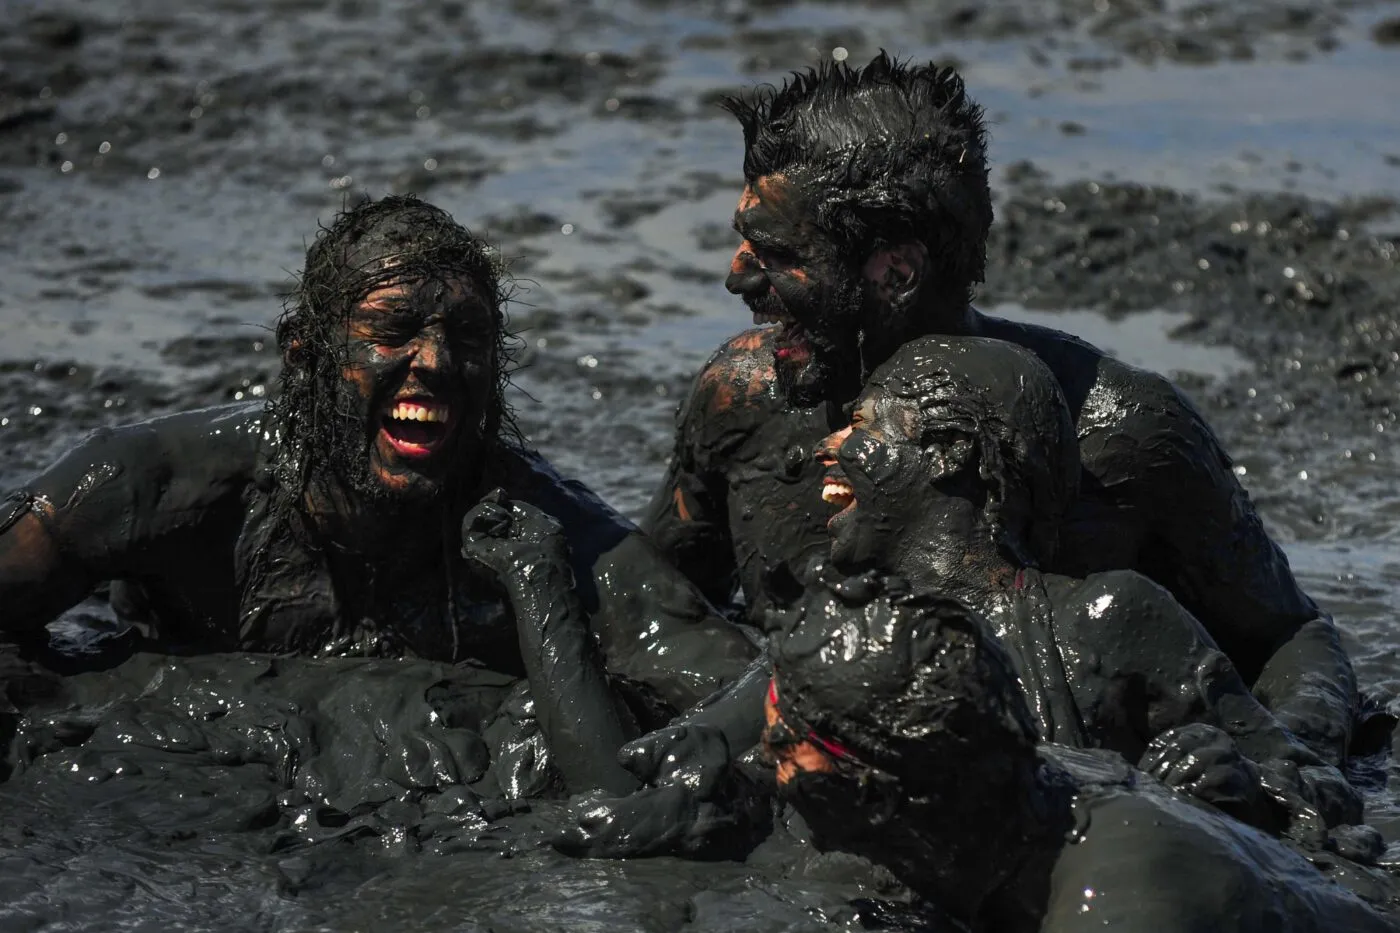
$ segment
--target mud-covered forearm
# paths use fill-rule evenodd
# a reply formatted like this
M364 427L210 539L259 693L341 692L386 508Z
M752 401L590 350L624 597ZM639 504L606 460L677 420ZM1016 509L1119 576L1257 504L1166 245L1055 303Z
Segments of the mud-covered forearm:
M1092 736L1131 757L1141 753L1122 732L1123 725L1139 718L1123 710L1134 694L1144 699L1137 741L1146 743L1162 732L1191 723L1204 723L1225 731L1250 760L1286 759L1305 764L1316 762L1315 757L1250 690L1232 659L1224 653L1199 621L1157 584L1132 572L1115 572L1092 576L1077 593L1078 611L1060 617L1057 635L1063 650L1066 643L1081 647L1064 655L1077 704Z
M685 709L739 679L758 653L754 638L721 616L690 581L660 553L647 536L637 533L628 536L596 562L593 569L599 604L592 621L605 649L609 671L646 684L676 709Z
M639 785L617 762L618 749L631 737L621 718L582 603L577 593L569 546L558 521L532 505L509 501L502 490L493 490L463 518L462 555L493 573L514 612L520 651L541 728L559 770L573 793L598 788L610 793L628 793Z
M521 654L542 729L559 768L571 792L600 788L612 793L625 793L637 788L637 782L617 762L617 750L631 737L621 719L605 672L588 629L586 615L574 590L572 572L563 553L520 554L503 578L515 614Z
M1284 726L1329 764L1338 765L1345 759L1355 713L1356 687L1354 672L1332 621L1323 615L1305 624L1272 655L1254 685L1254 693Z
M663 481L644 512L640 524L642 529L669 563L681 570L709 603L724 607L730 602L738 584L738 570L723 501L701 477L681 467L682 458L677 454Z
M564 832L555 844L564 851L591 857L622 858L667 854L709 858L742 858L767 832L771 824L771 768L754 774L744 753L758 742L762 725L762 702L769 676L767 657L755 661L747 672L727 689L688 711L665 727L625 745L620 756L626 767L646 784L640 792L621 798L590 799L575 816L576 824Z
M771 663L766 653L754 661L738 680L720 692L706 699L678 717L673 724L704 726L714 729L723 734L733 756L737 758L760 741L763 724L762 712L764 699L771 675Z
M1166 462L1181 478L1181 497L1161 497L1156 507L1170 510L1161 517L1168 534L1165 565L1152 575L1174 592L1224 650L1259 699L1318 754L1333 764L1342 761L1349 740L1356 687L1354 673L1331 621L1301 589L1281 548L1273 541L1217 441L1196 415L1182 431ZM1176 508L1172 502L1192 501L1191 509Z

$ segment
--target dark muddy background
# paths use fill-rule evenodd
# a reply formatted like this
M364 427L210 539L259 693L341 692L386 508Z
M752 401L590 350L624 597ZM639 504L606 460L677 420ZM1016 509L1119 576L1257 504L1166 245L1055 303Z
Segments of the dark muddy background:
M749 323L722 287L741 168L738 127L714 105L720 94L833 55L861 63L877 50L959 63L992 120L998 214L983 308L1060 325L1138 363L1172 372L1208 413L1308 590L1337 615L1366 686L1387 701L1400 692L1400 213L1400 4L1298 0L791 3L757 0L393 4L387 0L214 2L0 0L0 484L7 487L95 425L267 392L277 366L267 332L315 226L355 193L418 192L490 237L513 261L523 286L512 316L526 343L515 406L535 443L626 511L637 511L663 467L673 408L689 376L719 340ZM337 667L290 664L273 677L247 657L214 665L143 660L81 683L82 715L36 730L47 753L0 790L0 929L809 930L849 924L848 897L880 890L879 876L844 858L811 858L782 833L746 864L575 863L530 846L531 827L550 818L549 804L487 825L462 792L421 793L471 782L474 758L444 738L424 690L444 673L415 667L355 673L375 686L336 700ZM1360 762L1377 826L1400 840L1400 791L1388 762Z

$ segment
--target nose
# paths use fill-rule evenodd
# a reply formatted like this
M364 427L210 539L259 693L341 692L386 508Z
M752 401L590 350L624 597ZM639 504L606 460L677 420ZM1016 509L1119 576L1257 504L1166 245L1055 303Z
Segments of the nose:
M749 241L745 240L740 245L732 258L730 272L726 279L725 286L730 293L742 296L767 290L768 284L762 266L758 260Z
M824 467L830 467L836 464L836 453L844 442L850 435L853 427L848 426L827 436L818 446L815 455L816 460Z
M412 362L412 370L434 374L444 373L451 370L455 362L452 349L444 328L441 323L424 329L418 336Z

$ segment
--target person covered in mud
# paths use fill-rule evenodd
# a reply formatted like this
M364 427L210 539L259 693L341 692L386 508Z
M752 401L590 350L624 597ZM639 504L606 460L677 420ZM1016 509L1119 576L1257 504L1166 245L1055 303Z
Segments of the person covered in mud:
M1106 928L1157 933L1228 930L1252 933L1396 930L1397 887L1386 874L1331 855L1317 867L1290 846L1174 792L1110 754L1039 742L1036 719L1017 680L1021 676L988 622L963 602L875 572L849 578L818 569L798 603L768 616L775 675L766 698L764 742L782 797L796 806L820 848L850 851L883 865L930 907L933 928L1004 933L1069 933Z
M903 343L926 334L973 335L1004 339L1034 351L1054 373L1074 415L1082 468L1079 497L1064 519L1055 556L1043 569L1079 576L1110 569L1134 568L1164 586L1201 621L1260 699L1325 760L1338 764L1347 751L1357 689L1352 670L1331 620L1300 590L1280 549L1271 541L1219 443L1197 411L1166 379L1121 363L1068 334L982 315L969 301L984 273L986 240L993 215L987 179L986 135L980 110L953 69L899 64L882 53L861 69L826 63L777 88L726 101L743 126L745 186L733 219L741 238L726 285L748 305L758 326L727 341L701 370L680 409L673 457L641 524L717 605L740 591L752 618L759 619L768 602L767 569L827 550L819 465L811 455L824 436L848 420L852 403L871 372Z
M1165 589L1137 571L1117 570L1074 576L1041 571L1042 561L1053 566L1061 522L1075 500L1080 474L1073 419L1053 376L1035 354L1015 344L981 337L923 337L908 342L875 370L857 401L851 423L819 445L824 500L840 509L828 521L831 563L843 573L874 571L895 573L916 589L960 599L988 620L1010 658L1042 737L1061 746L1111 748L1151 774L1263 829L1287 832L1316 846L1341 846L1371 861L1378 855L1379 837L1361 822L1362 801L1336 768L1326 764L1261 705L1207 632ZM1326 827L1344 825L1329 841Z
M1053 375L1034 353L1013 343L981 337L921 337L907 343L876 369L856 403L851 424L822 441L815 458L824 468L822 497L841 509L828 520L829 560L842 573L873 571L897 574L917 589L959 598L988 619L1010 657L1041 736L1063 746L1114 750L1169 785L1271 833L1283 833L1314 850L1332 848L1373 863L1382 847L1377 832L1362 823L1362 800L1339 772L1290 733L1252 694L1206 630L1163 588L1135 570L1104 571L1080 577L1041 571L1042 562L1053 565L1059 529L1074 501L1081 474L1073 420ZM744 749L757 685L750 678L682 724L647 737L628 750L690 761L697 773L723 772L716 746ZM585 827L594 850L625 853L646 835L629 827L629 799L603 803ZM796 576L778 567L765 582L772 597L792 601L801 588ZM711 791L709 822L732 802ZM735 820L743 823L749 802L736 799ZM751 789L752 785L723 785L711 779L714 790ZM673 829L670 838L694 842Z
M112 605L140 629L145 646L176 653L236 650L317 656L365 655L473 662L530 677L544 731L573 749L571 787L635 788L614 757L620 742L714 691L742 672L757 653L745 633L721 619L639 532L578 482L562 479L516 432L503 397L510 370L504 308L511 284L494 252L442 210L412 198L391 196L344 210L309 246L304 271L276 331L284 364L275 401L221 406L97 432L4 500L0 526L0 636L31 645L48 641L45 626L104 581L112 581ZM565 585L543 606L531 587L544 577ZM590 661L600 642L608 675Z

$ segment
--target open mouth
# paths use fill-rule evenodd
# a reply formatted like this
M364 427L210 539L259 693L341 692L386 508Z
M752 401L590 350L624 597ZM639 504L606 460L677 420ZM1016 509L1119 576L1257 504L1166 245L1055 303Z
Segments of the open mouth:
M837 512L828 520L828 524L839 516L847 514L854 509L857 503L854 491L850 484L841 476L829 475L824 478L821 496L824 502L838 507Z
M776 357L781 360L811 356L811 346L805 331L795 318L780 312L753 311L753 321L756 326L777 325L781 327L774 352Z
M383 418L381 430L396 453L403 457L413 459L430 457L439 449L447 438L450 426L450 410L448 405L429 398L414 397L393 400Z

